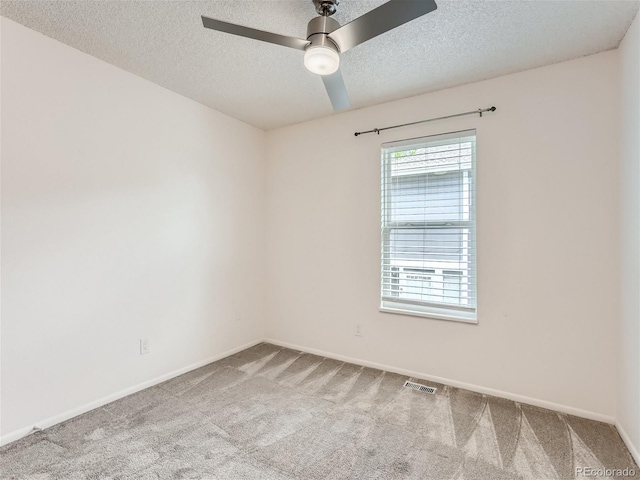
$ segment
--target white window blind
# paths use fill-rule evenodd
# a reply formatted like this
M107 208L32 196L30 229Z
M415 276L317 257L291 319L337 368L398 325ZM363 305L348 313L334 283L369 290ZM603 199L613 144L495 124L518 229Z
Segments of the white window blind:
M382 183L381 310L414 314L472 322L476 321L476 287L475 144L475 129L461 132L382 144Z

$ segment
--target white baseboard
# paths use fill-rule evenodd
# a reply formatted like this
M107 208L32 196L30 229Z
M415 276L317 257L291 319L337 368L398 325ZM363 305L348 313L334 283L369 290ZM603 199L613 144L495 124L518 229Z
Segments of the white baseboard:
M37 422L33 425L18 429L0 437L0 447L26 436L34 431L35 428L40 429L44 429L105 405L116 400L161 383L175 377L234 354L262 342L262 340L256 340L205 359L163 375L98 399L54 416Z
M640 465L640 459L637 448L633 445L625 431L613 417L552 402L445 378L368 361L267 338L254 341L173 371L169 373L144 382L35 423L35 425L21 428L0 437L0 446L13 442L33 432L35 427L44 429L110 403L114 401L183 374L251 347L261 342L265 342L329 358L421 379L511 400L585 418L615 425L636 462Z
M439 383L476 392L507 399L517 402L536 406L588 419L614 424L615 420L613 416L606 415L577 408L526 396L485 387L414 371L403 369L324 351L293 344L272 339L265 339L264 342L321 356L394 373L411 377Z
M640 456L637 445L634 445L626 431L618 421L617 419L615 422L615 426L633 458L638 466L640 466Z

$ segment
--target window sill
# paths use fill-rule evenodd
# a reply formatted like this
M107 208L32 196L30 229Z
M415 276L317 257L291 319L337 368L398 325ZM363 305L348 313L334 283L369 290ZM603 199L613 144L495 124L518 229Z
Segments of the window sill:
M446 313L424 312L393 307L385 306L380 306L379 311L383 313L388 313L435 319L439 320L452 321L477 325L478 321L476 316L460 316Z

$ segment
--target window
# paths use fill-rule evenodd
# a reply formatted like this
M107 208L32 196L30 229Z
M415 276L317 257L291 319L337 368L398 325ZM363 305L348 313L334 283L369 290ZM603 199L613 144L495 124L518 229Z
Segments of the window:
M381 264L381 310L476 323L475 160L475 130L388 143L382 145L382 231Z

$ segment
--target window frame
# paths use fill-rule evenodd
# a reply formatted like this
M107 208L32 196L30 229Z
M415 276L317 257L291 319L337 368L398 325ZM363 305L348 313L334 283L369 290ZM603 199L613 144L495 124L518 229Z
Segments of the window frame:
M379 312L454 321L473 324L478 324L477 291L477 179L477 133L475 129L466 130L426 136L384 143L381 147L381 252L380 263L380 301ZM392 209L391 204L391 164L388 153L385 153L385 145L402 146L409 150L447 139L463 138L473 136L470 173L469 177L470 187L470 201L469 220L421 222L391 222ZM432 230L436 228L443 229L467 229L472 248L469 254L469 278L475 303L474 307L457 306L436 301L432 303L407 299L395 300L383 295L385 288L385 274L392 271L390 258L391 232L402 227L414 229ZM440 275L444 282L445 271L449 272L457 268L442 267Z

